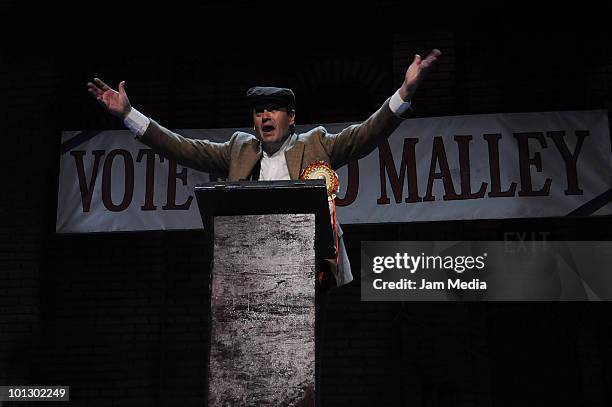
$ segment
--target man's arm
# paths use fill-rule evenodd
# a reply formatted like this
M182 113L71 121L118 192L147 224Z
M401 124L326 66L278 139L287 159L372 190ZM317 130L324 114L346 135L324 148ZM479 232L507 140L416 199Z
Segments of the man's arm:
M402 121L401 115L410 108L410 103L420 83L442 54L435 48L424 60L417 54L407 71L402 85L394 95L384 103L382 107L361 124L350 126L336 134L325 134L321 139L324 147L331 158L332 164L335 168L341 167L349 161L362 158L368 154L383 140L389 137Z
M323 134L320 141L330 157L333 168L339 168L346 164L350 161L359 159L367 155L376 148L380 142L390 136L402 121L402 118L395 114L389 106L390 98L379 109L366 120L360 124L352 125L335 134Z
M200 171L209 172L214 172L220 174L227 174L229 170L231 148L236 136L233 136L229 141L222 143L217 143L206 140L186 138L161 126L153 120L151 120L143 135L137 138L142 142L157 151L162 153L166 157L176 161L180 164Z
M120 82L117 91L111 88L97 77L94 81L87 84L89 93L110 113L123 120L125 125L139 140L167 158L177 161L181 165L205 172L227 173L229 169L230 153L234 137L224 143L216 143L205 140L192 139L186 138L165 128L142 114L131 106L125 90L125 81Z

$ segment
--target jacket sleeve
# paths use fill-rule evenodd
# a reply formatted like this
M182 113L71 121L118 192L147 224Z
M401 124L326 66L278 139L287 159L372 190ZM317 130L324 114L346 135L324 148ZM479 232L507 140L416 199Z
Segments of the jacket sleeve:
M324 131L321 137L321 142L328 155L330 156L332 166L335 168L341 167L350 161L362 158L375 149L379 143L389 137L404 119L395 115L389 107L389 99L387 99L380 109L373 114L366 120L363 123L349 126L337 134L329 134Z
M167 129L151 119L150 123L143 135L137 138L142 142L169 159L174 160L181 165L201 171L225 174L229 171L230 153L236 135L235 133L229 141L222 143L212 142L208 140L192 139L184 137Z

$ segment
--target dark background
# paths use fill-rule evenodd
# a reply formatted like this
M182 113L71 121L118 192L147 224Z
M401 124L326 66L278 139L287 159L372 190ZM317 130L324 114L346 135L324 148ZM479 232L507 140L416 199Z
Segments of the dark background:
M96 74L114 86L124 79L132 105L170 128L249 127L250 119L243 98L246 88L258 84L292 87L296 93L298 123L313 124L363 120L397 89L414 55L438 47L445 56L423 84L413 102L416 117L484 113L608 109L612 101L612 46L607 25L609 9L585 3L541 6L497 3L488 6L425 4L377 1L332 10L329 3L268 3L237 1L149 5L135 11L115 2L65 8L24 3L1 5L0 130L3 140L0 205L0 385L70 385L72 405L95 406L124 405L204 405L208 272L202 232L157 232L61 236L54 234L61 130L122 129L122 122L104 113L87 94L85 84ZM361 303L358 272L355 281L332 294L323 354L326 361L323 381L325 406L417 406L612 405L612 307L607 303ZM345 226L345 238L354 271L360 268L359 247L362 240L502 239L548 232L551 239L609 240L612 222L609 217L590 218L521 219Z

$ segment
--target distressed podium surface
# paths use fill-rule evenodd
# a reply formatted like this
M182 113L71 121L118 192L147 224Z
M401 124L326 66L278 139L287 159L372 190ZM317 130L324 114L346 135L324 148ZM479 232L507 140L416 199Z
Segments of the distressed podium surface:
M211 323L208 406L313 406L312 393L314 389L315 371L315 214L286 214L277 215L218 216L214 218L214 254L211 289Z

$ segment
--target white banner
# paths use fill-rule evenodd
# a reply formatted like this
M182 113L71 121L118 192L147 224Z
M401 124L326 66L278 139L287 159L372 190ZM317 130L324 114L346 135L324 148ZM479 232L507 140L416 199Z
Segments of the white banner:
M474 219L607 215L612 213L612 192L611 151L607 110L587 111L498 114L442 117L405 120L392 135L368 156L339 170L340 186L338 217L341 223L371 223ZM155 153L125 130L96 132L65 131L62 136L56 232L69 233L203 228L193 192L194 185L211 180L208 175L176 164ZM210 130L178 130L186 137L226 141L236 129L214 129ZM329 132L337 132L352 123L324 125ZM298 134L314 126L297 126Z

